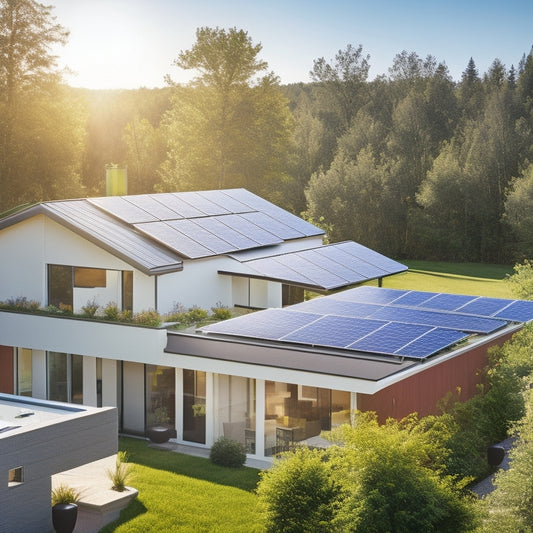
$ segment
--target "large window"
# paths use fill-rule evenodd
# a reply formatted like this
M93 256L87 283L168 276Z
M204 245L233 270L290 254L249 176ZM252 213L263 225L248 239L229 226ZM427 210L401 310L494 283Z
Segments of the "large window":
M265 438L274 444L271 449L265 450L265 453L273 453L289 449L291 445L301 441L306 441L320 435L321 431L326 430L349 421L350 405L350 393L321 388L276 382L265 381Z
M23 396L32 396L32 352L30 349L22 348L18 348L16 354L16 373L17 379L16 394Z
M83 357L79 355L54 352L48 352L47 359L47 366L48 400L82 404L83 402Z
M64 306L69 307L72 311L73 305L73 271L71 266L57 265L48 265L48 304L59 308Z

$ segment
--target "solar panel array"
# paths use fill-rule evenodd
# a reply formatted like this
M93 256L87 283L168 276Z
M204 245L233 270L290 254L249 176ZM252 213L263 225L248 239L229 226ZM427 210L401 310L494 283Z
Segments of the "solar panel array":
M260 276L266 278L283 280L288 283L304 285L313 288L330 290L361 282L386 276L407 270L407 267L355 242L345 242L273 256L249 259L241 261Z
M133 227L138 231L172 249L182 256L191 259L206 257L259 247L280 244L286 240L321 235L324 231L244 189L230 189L232 190L149 194L143 195L90 198L86 200L113 217Z
M364 353L422 360L451 347L473 334L490 334L506 326L509 321L527 322L533 320L533 302L397 290L364 286L281 309L268 309L201 328L203 333L270 341L287 344L326 348L341 348L347 357L357 357ZM479 314L480 310L491 311L488 315Z

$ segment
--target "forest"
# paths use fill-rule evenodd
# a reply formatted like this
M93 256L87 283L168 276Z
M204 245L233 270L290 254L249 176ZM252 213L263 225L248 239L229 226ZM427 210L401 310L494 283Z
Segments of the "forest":
M26 0L18 2L0 1L0 213L8 213L19 206L47 200L104 195L106 166L127 167L128 194L244 187L324 228L330 243L351 239L394 258L400 258L511 264L533 256L533 50L525 51L515 65L506 66L496 57L487 72L479 73L473 57L466 63L460 80L452 80L444 60L399 50L386 74L369 80L371 59L362 45L348 44L332 58L315 58L308 82L284 86L260 56L262 48L244 29L198 28L193 48L179 52L172 67L191 70L198 76L186 86L174 83L169 75L166 88L102 91L75 89L64 84L49 46L67 41L67 32L54 20L52 8Z

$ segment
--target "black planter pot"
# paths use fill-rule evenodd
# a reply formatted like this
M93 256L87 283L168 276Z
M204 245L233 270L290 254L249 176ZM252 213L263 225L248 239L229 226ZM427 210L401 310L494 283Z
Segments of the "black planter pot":
M500 465L503 460L505 456L505 449L500 446L494 445L487 448L487 461L490 466L496 466Z
M78 506L73 503L58 503L52 507L52 519L54 528L57 533L72 533L76 523L78 510Z
M158 443L159 444L167 442L170 439L172 430L169 428L162 426L156 426L148 428L147 433L148 438L154 443Z

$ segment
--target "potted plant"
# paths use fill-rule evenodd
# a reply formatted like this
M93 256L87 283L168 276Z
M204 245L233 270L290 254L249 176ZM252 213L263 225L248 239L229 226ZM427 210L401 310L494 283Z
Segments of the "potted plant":
M54 528L57 533L72 533L76 524L78 509L77 503L81 497L81 492L66 485L62 484L52 490L51 500L52 498L52 519Z
M167 442L171 436L172 430L166 425L169 421L168 411L167 411L166 407L158 407L153 412L148 414L147 421L147 427L148 425L147 434L148 438L153 442L159 444Z

